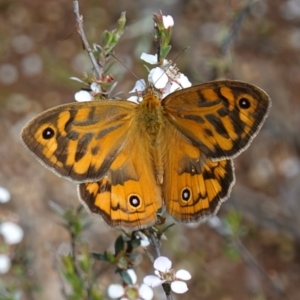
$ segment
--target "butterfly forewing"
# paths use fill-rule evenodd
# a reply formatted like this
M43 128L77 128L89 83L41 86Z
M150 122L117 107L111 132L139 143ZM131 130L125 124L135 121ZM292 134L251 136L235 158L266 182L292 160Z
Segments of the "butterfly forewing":
M134 115L136 104L126 101L95 101L86 103L73 103L59 106L42 113L29 122L22 131L22 138L27 147L37 156L40 161L59 175L80 182L85 182L98 179L104 175L120 150L124 145Z
M211 82L199 85L186 89L180 90L167 96L162 102L168 121L179 131L194 145L198 147L209 157L217 160L227 158L233 158L241 152L246 149L253 138L257 133L262 125L268 113L271 103L270 99L266 93L255 86L243 82L226 80Z

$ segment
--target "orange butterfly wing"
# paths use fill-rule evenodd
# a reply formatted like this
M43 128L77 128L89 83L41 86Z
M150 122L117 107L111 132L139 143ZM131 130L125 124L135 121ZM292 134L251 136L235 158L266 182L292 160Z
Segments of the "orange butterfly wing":
M174 219L180 222L196 222L205 217L214 214L222 203L229 197L230 192L235 180L232 160L223 160L214 162L210 159L198 148L189 143L183 136L170 126L166 130L171 131L166 134L168 141L165 158L164 182L162 187L164 200L167 210Z
M138 105L128 101L119 101L109 100L67 104L53 108L37 116L26 125L22 132L22 137L25 144L37 157L43 164L59 175L81 183L78 188L81 201L93 212L101 214L109 225L122 227L137 228L147 227L155 223L157 210L161 208L162 202L161 190L156 181L152 166L152 159L147 138L139 129L136 118L136 112Z
M188 139L191 144L201 149L203 153L214 160L229 158L233 158L248 147L249 144L258 132L267 116L271 105L270 99L266 93L257 87L243 82L226 80L210 82L175 92L166 97L162 102L168 121L180 132Z
M132 126L126 146L120 151L105 175L98 182L84 183L79 185L79 197L88 208L92 212L100 214L108 224L114 227L130 228L132 230L149 227L156 222L156 214L162 205L161 187L157 183L153 170L151 153L149 153L149 145L145 137L140 134L136 129L137 127Z
M128 136L130 125L135 112L136 104L128 101L95 101L91 102L74 103L58 106L40 114L28 123L24 128L22 132L22 138L25 144L36 156L41 163L59 175L73 180L79 182L86 182L101 178L107 171L110 165L124 145Z
M197 221L203 217L216 213L221 203L228 198L235 180L232 159L246 149L261 127L268 113L271 103L266 93L254 86L243 82L226 80L206 83L186 89L180 90L166 97L162 102L166 119L165 134L166 138L165 165L165 172L163 188L163 196L167 211L177 220L181 222L188 222Z

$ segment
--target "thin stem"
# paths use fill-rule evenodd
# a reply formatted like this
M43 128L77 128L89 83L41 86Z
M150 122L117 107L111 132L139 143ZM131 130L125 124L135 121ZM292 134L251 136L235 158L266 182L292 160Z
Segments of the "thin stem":
M56 272L58 275L60 286L60 292L63 298L67 300L68 300L68 296L64 282L63 278L62 273L61 273L57 263L58 257L57 252L54 257L54 259L53 263L54 263L53 267Z
M232 22L227 36L222 43L220 47L220 56L222 60L226 62L226 58L227 60L230 53L230 51L231 47L235 41L244 21L248 16L251 10L252 5L255 0L249 0L243 9L241 9ZM223 74L224 70L220 75L219 72L218 66L214 66L212 70L211 80L216 80L221 74L222 78L225 74Z
M155 258L159 258L157 257L161 256L160 249L160 245L159 241L153 232L150 233L150 238L155 251Z
M79 34L85 49L87 52L94 67L96 75L97 75L98 79L100 79L102 74L103 74L103 69L99 64L96 59L88 42L83 29L83 17L80 15L79 10L79 5L77 0L73 1L73 7L76 18L77 28L77 30Z
M231 25L228 36L227 37L222 44L221 49L221 56L226 56L229 51L231 46L234 42L240 29L243 22L249 14L251 9L252 3L253 5L254 0L250 0L240 12L239 12L234 20Z
M282 284L279 284L274 281L264 269L258 262L244 245L240 239L238 238L234 238L233 240L236 246L239 250L242 255L243 259L249 264L253 265L267 280L271 287L282 297L283 297L288 300L289 298L284 289Z
M152 232L150 232L150 239L154 248L155 252L155 258L157 258L161 256L160 249L160 242L156 235ZM167 289L163 284L163 288L166 295L166 299L169 300L173 300L173 299L172 295L166 290L169 290L169 286Z
M75 234L70 231L71 245L71 254L74 266L74 269L77 276L81 279L81 274L77 264L76 247L76 239Z

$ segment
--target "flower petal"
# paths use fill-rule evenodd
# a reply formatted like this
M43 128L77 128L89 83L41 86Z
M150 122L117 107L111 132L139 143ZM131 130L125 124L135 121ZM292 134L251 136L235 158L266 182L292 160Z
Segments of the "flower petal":
M142 101L142 97L134 96L130 96L127 100L132 102L139 103Z
M180 73L179 76L178 81L183 88L186 88L191 86L192 85L188 78L184 74Z
M163 256L159 256L154 262L154 268L158 270L158 271L165 272L170 270L172 266L172 263L169 258Z
M137 281L137 276L134 270L132 269L128 269L127 272L130 277L132 281L133 286Z
M139 289L139 293L140 297L141 297L145 300L152 300L153 296L153 291L149 286L145 284L141 284L140 288Z
M176 293L180 294L185 293L188 289L187 284L185 282L181 281L175 281L171 283L171 290Z
M149 275L145 277L143 281L146 285L153 287L156 287L160 285L166 281L161 280L159 277L153 275Z
M10 192L6 189L2 187L0 187L0 203L5 203L9 201L11 197L10 194Z
M9 244L15 244L19 243L22 239L24 234L23 229L18 225L14 223L10 222L3 222L0 226L0 234L2 234L6 243Z
M157 68L152 69L149 74L148 77L149 82L153 83L154 85L157 89L161 89L165 87L168 82L168 77L165 72L164 70L159 67L155 67Z
M140 244L142 247L146 247L150 245L150 242L148 238L145 234L140 231L138 231L135 233L137 238L140 239Z
M129 93L141 92L145 90L146 84L144 79L139 79L141 80L137 80L134 87Z
M149 239L145 240L147 239L141 239L140 242L140 246L143 247L147 247L151 244L150 243Z
M174 21L172 16L168 15L169 16L163 16L163 24L165 29L169 29L167 28L172 27L174 26Z
M155 55L144 53L142 53L140 58L146 62L150 64L157 64L157 57L156 53Z
M90 94L89 92L83 90L81 91L80 91L76 93L75 94L75 100L79 102L91 101L93 98Z
M125 290L124 289L122 285L118 284L111 284L108 288L108 295L110 298L114 298L115 299L119 298L124 295Z
M5 254L0 254L0 274L4 274L8 272L11 266L11 261L9 257Z
M100 93L101 91L101 87L95 82L93 82L90 87L92 91L96 93Z
M177 279L185 280L189 280L191 279L191 275L188 271L181 269L182 270L178 270L175 275Z
M177 82L173 82L170 88L170 93L173 93L174 91L182 89L182 88Z

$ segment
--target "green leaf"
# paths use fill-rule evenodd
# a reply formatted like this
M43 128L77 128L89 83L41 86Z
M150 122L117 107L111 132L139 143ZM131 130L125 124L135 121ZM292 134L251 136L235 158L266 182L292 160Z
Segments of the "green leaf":
M125 27L126 21L126 12L122 12L120 17L118 21L117 31L120 33L123 33Z
M70 273L74 272L74 266L72 258L70 255L66 255L68 256L62 256L62 260L64 268L65 271Z
M113 37L112 33L107 30L105 30L102 34L101 38L102 42L103 45L106 46L110 44Z
M160 234L161 235L167 231L168 230L176 224L174 223L172 223L170 224L165 227L159 232Z
M131 242L132 248L136 248L140 246L141 242L140 239L133 239Z
M92 300L102 300L103 298L99 291L95 289L92 289L91 294Z
M170 51L172 47L170 46L172 45L169 45L163 48L161 48L161 59L165 59Z
M116 255L122 251L124 250L125 245L124 240L122 235L120 235L116 240L115 244L114 248L115 246L115 255Z
M223 248L223 252L226 257L231 260L236 261L240 258L240 254L238 250L234 245L230 244L227 245Z
M120 256L117 261L117 266L119 269L123 269L124 270L128 268L128 260L125 256L125 252L124 255Z
M93 258L96 260L104 261L107 262L111 262L111 259L107 253L107 252L103 253L91 253Z
M242 218L241 214L235 211L231 211L227 214L225 219L231 230L234 236L239 236L240 231L243 226L242 225Z
M82 270L86 273L88 273L89 269L90 269L91 265L92 264L91 259L87 253L82 253L80 260L80 266Z
M127 271L128 270L122 270L120 273L122 279L124 283L128 284L129 285L133 285L132 279L131 278Z
M129 255L131 261L133 261L137 259L137 258L141 256L139 253L131 253L130 256Z

